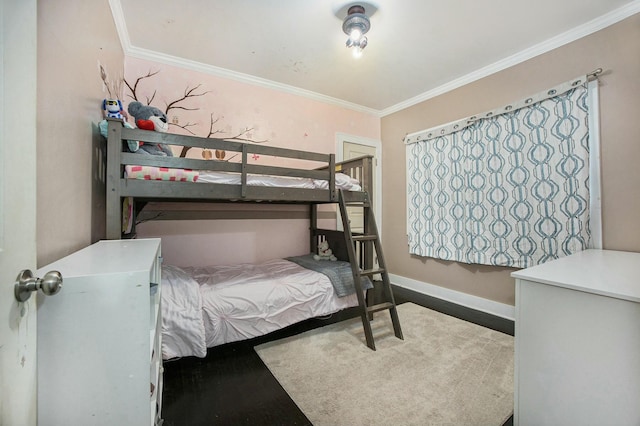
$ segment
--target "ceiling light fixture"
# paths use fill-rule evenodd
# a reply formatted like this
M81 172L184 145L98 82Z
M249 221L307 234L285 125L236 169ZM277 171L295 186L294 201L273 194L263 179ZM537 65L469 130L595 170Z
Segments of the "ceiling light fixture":
M359 5L354 5L349 7L346 18L344 19L342 29L349 37L346 42L346 46L349 48L354 47L353 53L355 57L360 57L364 48L366 47L368 41L365 35L370 30L370 23L369 19L365 14L365 10L363 6Z

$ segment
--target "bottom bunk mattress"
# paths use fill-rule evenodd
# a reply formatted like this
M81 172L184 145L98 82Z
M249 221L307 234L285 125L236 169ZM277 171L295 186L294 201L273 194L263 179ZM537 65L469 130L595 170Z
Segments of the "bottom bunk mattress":
M299 265L296 261L301 258L308 267L310 255L289 260L277 259L257 264L241 264L228 266L184 267L162 265L162 345L163 359L187 356L205 357L207 348L231 342L257 337L309 318L327 315L358 304L355 292L339 297L337 293L344 294L341 287L336 291L334 277ZM350 275L350 263L320 261L324 270L330 262L332 267L339 268L344 276ZM369 281L364 288L371 288Z

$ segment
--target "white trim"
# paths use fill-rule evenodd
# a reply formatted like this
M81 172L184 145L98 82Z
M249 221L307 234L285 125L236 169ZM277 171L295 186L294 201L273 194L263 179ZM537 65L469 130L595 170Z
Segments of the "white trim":
M408 278L393 274L389 274L390 281L394 285L426 295L450 302L499 317L511 320L515 320L515 306L505 304L476 296Z
M244 74L217 67L132 46L127 29L120 0L109 0L113 17L125 56L130 56L180 67L231 79L296 95L359 112L371 114L381 118L460 87L510 67L579 39L609 26L640 12L640 0L635 0L628 4L550 39L489 65L416 96L382 110L378 110L281 83Z
M157 52L136 47L132 47L124 53L129 56L161 63L233 80L294 95L359 112L373 115L379 117L379 111L374 109L300 88L247 74L237 72L226 69Z
M405 235L407 238L407 249L410 249L409 242L409 215L410 203L408 187L411 180L409 162L410 154L409 150L415 148L408 144L405 144L405 191L407 194L405 198Z
M5 75L6 77L4 54L5 56L4 43L5 36L4 13L4 1L0 1L0 23L2 23L2 28L0 28L0 69L1 73L0 80L0 105L2 106L0 109L0 182L6 182L7 182L4 161L5 161L4 152L4 141L7 140L7 135L5 135L4 118L9 101L5 101L4 95ZM4 212L5 208L4 203L4 185L0 183L0 253L3 252L5 244L5 225Z
M132 47L126 24L122 7L120 0L109 0L109 3L116 28L120 41L123 51L126 55L128 51L130 51Z
M588 83L587 87L588 93L588 106L589 110L588 115L589 139L589 165L590 169L589 173L590 213L590 220L591 242L588 248L603 249L602 234L602 217L601 192L600 142L599 95L598 85L600 82L596 79Z
M162 63L168 65L229 79L257 86L303 97L327 104L341 107L358 112L379 116L379 110L353 103L289 85L226 69L187 59L133 46L128 33L120 0L109 0L113 17L125 56Z
M489 65L414 97L379 111L380 117L386 116L425 101L483 78L555 49L605 28L640 12L640 0L636 0L628 4L550 39ZM599 68L600 64L594 64L594 68ZM589 73L592 70L584 70Z
M344 143L347 142L371 147L375 148L376 153L374 165L375 169L374 196L374 213L380 237L382 237L382 161L382 147L381 142L382 141L338 132L336 134L336 162L344 161ZM341 223L338 210L337 222L338 228L341 229Z

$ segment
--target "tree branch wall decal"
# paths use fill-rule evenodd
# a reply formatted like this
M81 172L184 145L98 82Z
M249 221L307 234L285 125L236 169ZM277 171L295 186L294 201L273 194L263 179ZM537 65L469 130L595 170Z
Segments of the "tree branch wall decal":
M178 110L186 112L197 111L201 109L184 104L193 98L202 97L212 92L210 91L203 91L200 83L195 86L187 85L181 97L172 100L165 103L165 114L169 117L170 110ZM255 129L251 127L245 127L238 132L230 136L223 136L228 132L215 127L219 123L222 117L215 117L211 112L208 134L203 137L210 138L215 137L220 139L254 143L265 143L269 140L255 140L248 135ZM125 85L129 91L128 97L135 101L142 102L139 98L142 97L140 85L146 80L156 76L160 70L150 71L146 74L139 77L133 83L129 83L126 79L123 79ZM201 123L188 121L184 124L176 123L169 119L169 125L177 127L194 136L198 136L194 129ZM225 160L226 152L219 150L215 150L215 156L217 160L229 161L237 156L235 155ZM158 91L154 89L151 96L146 96L145 102L149 106L155 99ZM210 150L204 147L202 155L204 159L212 159L213 157ZM183 147L180 153L180 157L186 157L187 153L193 147Z

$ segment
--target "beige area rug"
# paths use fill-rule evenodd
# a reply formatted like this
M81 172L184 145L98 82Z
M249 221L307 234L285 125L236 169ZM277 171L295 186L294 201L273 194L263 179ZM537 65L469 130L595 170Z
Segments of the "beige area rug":
M332 425L446 425L501 426L513 412L513 366L514 356L513 337L409 303L397 306L405 341L394 336L388 312L377 313L372 324L377 350L373 351L366 347L360 317L313 330L288 338L257 346L255 350L289 395L315 426Z

